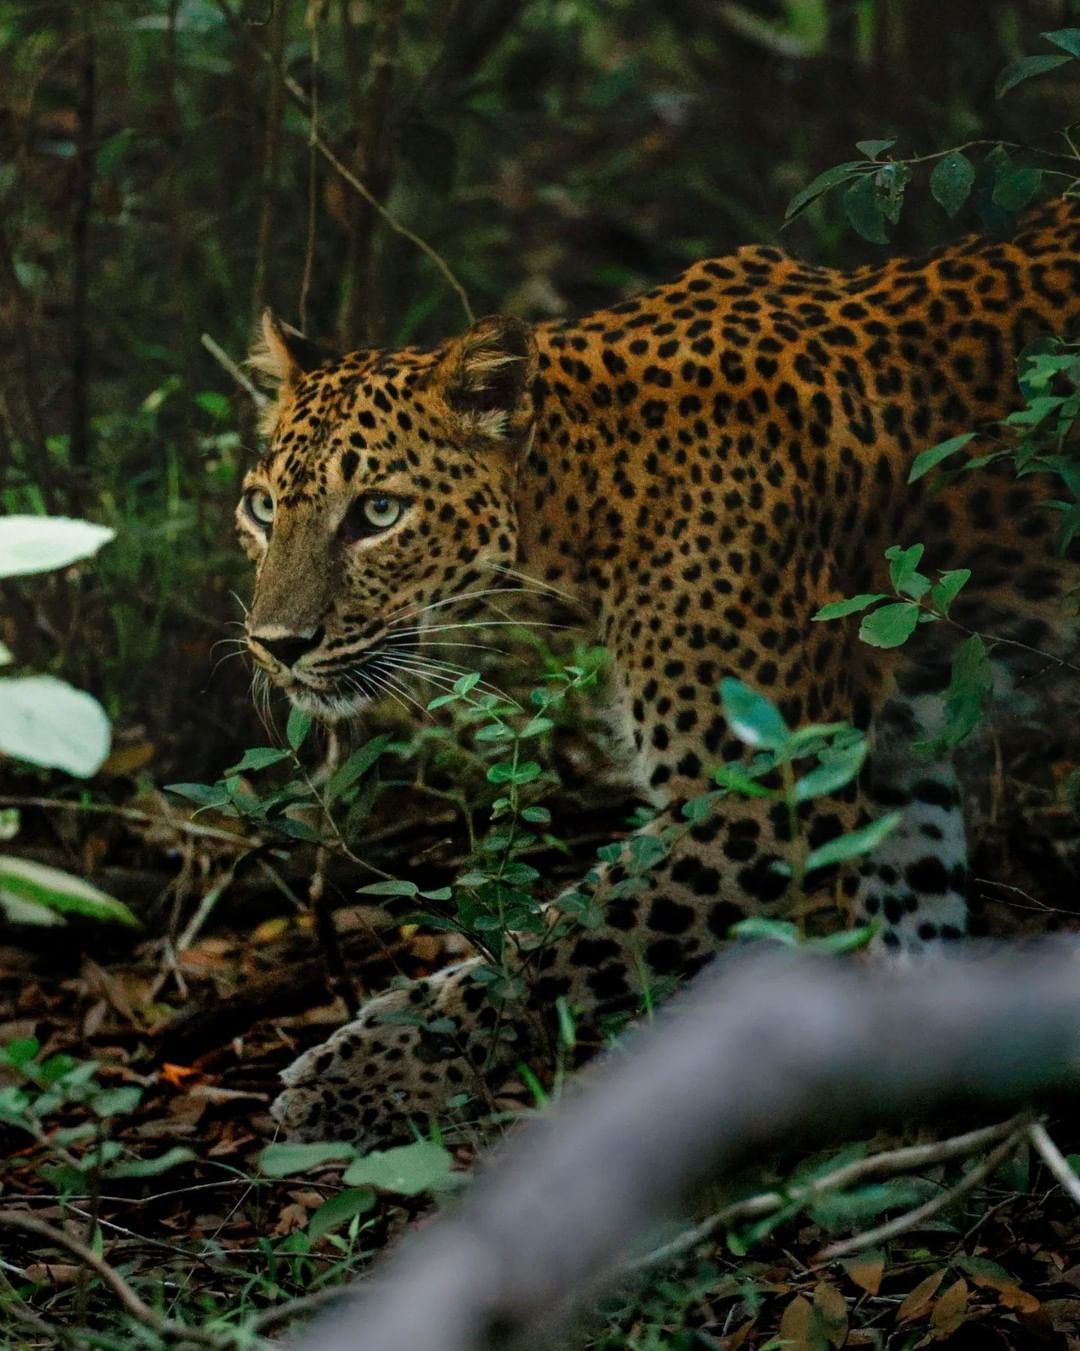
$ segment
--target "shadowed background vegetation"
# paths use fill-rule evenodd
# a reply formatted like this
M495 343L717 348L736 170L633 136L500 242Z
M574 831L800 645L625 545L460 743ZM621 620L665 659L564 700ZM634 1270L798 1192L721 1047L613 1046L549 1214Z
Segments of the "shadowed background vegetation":
M1049 146L1080 100L1075 63L995 103L993 77L1014 56L1044 48L1038 32L1068 23L1079 7L1064 0L729 0L467 0L311 0L42 0L0 3L0 497L5 509L80 513L118 528L118 539L83 577L4 586L0 634L30 667L60 670L99 695L116 721L118 746L139 746L160 775L208 773L254 734L242 661L226 661L212 677L212 649L248 588L229 520L238 482L255 447L252 403L201 342L204 334L239 361L263 304L339 347L438 339L463 324L463 307L442 270L459 278L477 314L503 309L532 318L579 312L743 242L775 240L826 263L862 260L884 252L854 236L837 201L823 202L781 235L785 202L822 168L852 157L858 138L898 136L897 155L914 156L987 135ZM894 246L919 249L979 223L980 191L954 223L944 218L917 172ZM441 261L389 225L348 180L349 172Z

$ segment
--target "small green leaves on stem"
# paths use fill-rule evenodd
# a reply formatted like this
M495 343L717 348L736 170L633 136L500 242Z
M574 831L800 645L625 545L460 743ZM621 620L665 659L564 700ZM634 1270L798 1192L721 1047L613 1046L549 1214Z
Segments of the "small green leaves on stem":
M955 216L964 205L970 194L976 178L975 168L965 154L954 149L937 161L931 173L929 186L932 195L949 217Z

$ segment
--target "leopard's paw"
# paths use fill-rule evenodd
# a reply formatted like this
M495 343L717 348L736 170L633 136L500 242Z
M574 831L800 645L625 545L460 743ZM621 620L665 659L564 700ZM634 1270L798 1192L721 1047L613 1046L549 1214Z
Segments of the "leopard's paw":
M365 1148L411 1139L410 1122L422 1126L427 1119L445 1116L459 1099L469 1094L475 1100L483 1097L481 1066L490 1037L477 1028L464 993L470 988L467 965L370 1000L356 1020L340 1028L326 1042L307 1051L283 1072L284 1091L275 1099L270 1112L293 1140L347 1140Z

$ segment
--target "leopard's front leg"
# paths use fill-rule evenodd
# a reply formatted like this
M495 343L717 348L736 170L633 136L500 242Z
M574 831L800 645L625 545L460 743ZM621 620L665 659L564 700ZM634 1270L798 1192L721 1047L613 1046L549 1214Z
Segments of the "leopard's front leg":
M477 976L477 959L371 1000L357 1019L299 1058L283 1075L287 1087L274 1104L273 1114L294 1137L309 1139L347 1138L366 1146L409 1136L409 1122L445 1115L454 1100L467 1094L466 1112L474 1116L498 1104L500 1093L524 1060L543 1078L552 1065L556 1002L561 996L577 1014L582 1042L598 1040L597 1019L606 1012L635 1012L650 989L698 970L745 914L767 911L782 903L786 882L770 865L785 854L783 815L759 803L729 798L717 802L707 820L691 826L675 803L623 845L618 859L598 869L590 892L597 922L587 927L561 913L559 899L549 908L553 927L543 943L514 957L528 991L523 1003L498 1008ZM853 812L851 803L821 807L822 820Z

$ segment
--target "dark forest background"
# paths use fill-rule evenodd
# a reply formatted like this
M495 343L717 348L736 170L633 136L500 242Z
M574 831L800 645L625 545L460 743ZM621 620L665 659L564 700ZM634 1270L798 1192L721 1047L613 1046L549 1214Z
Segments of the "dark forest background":
M911 157L986 136L1063 149L1053 132L1076 115L1080 94L1076 63L994 100L994 76L1015 56L1048 48L1038 33L1067 24L1080 8L1067 0L667 0L661 5L628 0L85 0L81 3L0 2L0 501L5 509L88 515L120 532L84 578L5 586L0 633L29 667L56 670L97 693L115 719L117 740L152 746L156 772L207 773L254 733L242 663L226 662L212 680L210 651L248 586L229 521L239 479L255 446L251 401L203 344L203 334L239 361L263 304L337 346L437 340L463 323L463 309L442 268L460 280L476 313L504 310L534 318L583 311L743 242L773 240L822 262L852 262L883 253L853 234L838 201L826 200L782 231L785 203L821 169L855 156L855 140L897 136L896 156ZM979 193L953 222L935 206L918 171L890 247L918 250L979 224ZM402 229L394 230L340 171L355 175Z

